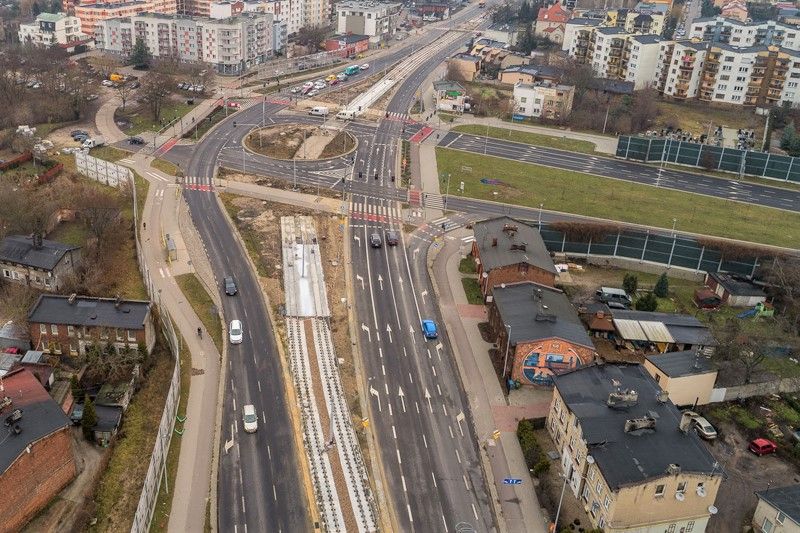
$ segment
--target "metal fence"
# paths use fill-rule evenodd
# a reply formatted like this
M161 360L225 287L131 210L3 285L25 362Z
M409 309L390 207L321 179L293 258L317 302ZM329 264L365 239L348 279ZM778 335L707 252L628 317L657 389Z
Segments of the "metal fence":
M159 291L154 287L151 274L145 263L140 242L136 187L131 177L135 234L138 263L150 298L158 309L164 333L175 361L173 372L153 451L131 528L131 533L144 533L149 530L162 480L166 478L165 472L167 456L173 434L180 397L180 344L169 313L162 305Z
M74 154L77 170L81 173L96 181L112 187L119 188L121 184L129 183L133 184L133 178L131 170L126 167L119 165L91 156L86 151L79 151Z
M797 158L764 152L721 147L673 139L639 136L619 136L616 153L617 157L647 162L666 162L713 170L727 171L743 175L800 183L800 162Z
M752 277L764 258L756 257L746 259L726 260L720 251L703 245L693 238L685 235L634 229L625 229L597 241L579 242L568 240L563 232L552 230L544 223L540 231L547 248L552 252L565 253L572 256L620 258L663 265L667 267L680 267L701 272L729 272ZM528 223L536 227L536 220Z

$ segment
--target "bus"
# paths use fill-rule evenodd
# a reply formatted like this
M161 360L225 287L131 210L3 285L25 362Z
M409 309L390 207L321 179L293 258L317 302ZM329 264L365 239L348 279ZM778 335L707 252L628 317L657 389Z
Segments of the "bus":
M360 72L360 67L357 65L351 65L353 66L348 66L344 71L344 72L347 76L351 76L356 74Z

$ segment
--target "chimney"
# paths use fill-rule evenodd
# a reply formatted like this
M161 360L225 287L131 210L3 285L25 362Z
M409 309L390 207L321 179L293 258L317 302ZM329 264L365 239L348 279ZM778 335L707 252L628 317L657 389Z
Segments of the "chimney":
M662 390L658 392L656 396L656 400L660 403L664 404L665 403L669 400L669 392L664 390Z
M624 409L638 404L638 393L634 390L627 390L611 392L608 397L607 401L607 405L612 408L617 408Z
M678 475L681 473L681 469L680 465L672 463L667 466L666 473L669 475Z
M72 306L75 302L77 294L75 293L71 293L68 299L68 303Z
M598 319L602 319L606 316L605 315L603 311L599 311L595 313L595 317Z
M493 237L492 240L492 247L496 247L497 245L497 237Z
M33 233L32 236L32 246L37 249L43 248L42 247L42 235L39 233Z
M626 420L624 427L624 432L627 433L644 429L655 429L656 425L656 419L649 416L645 416L638 418L630 419Z

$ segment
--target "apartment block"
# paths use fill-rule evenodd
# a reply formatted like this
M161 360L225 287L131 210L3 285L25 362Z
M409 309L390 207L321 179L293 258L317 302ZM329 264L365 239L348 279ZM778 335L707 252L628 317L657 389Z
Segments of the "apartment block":
M640 33L660 35L663 31L666 17L665 13L654 11L641 12L636 10L620 9L614 9L606 12L605 26L622 28L629 33Z
M92 0L81 1L80 4L72 4L72 0L65 0L65 5L69 5L81 22L82 31L88 35L94 35L98 24L104 20L134 16L142 13L177 14L177 0L140 0L124 2L113 2L96 3Z
M655 35L649 34L645 35L635 35L626 40L623 52L621 79L634 83L634 90L639 90L649 87L656 86L656 77L660 48L661 38Z
M664 95L679 99L691 99L698 97L703 65L707 51L708 43L688 41L663 42L659 58L659 89Z
M20 24L18 34L20 42L24 44L30 43L36 46L50 46L59 45L63 46L85 40L89 37L82 32L80 19L74 16L70 16L63 13L40 13L32 23L26 24Z
M757 45L772 46L778 46L790 50L800 50L800 30L795 26L774 21L744 22L732 18L716 17L695 19L688 30L688 37L701 40L741 47L748 47Z
M197 61L208 63L220 74L238 74L266 61L273 53L273 20L271 14L247 13L223 19L214 19L174 15L148 14L102 21L95 34L97 47L109 51L127 54L137 39L143 39L153 57L175 57L184 61Z
M587 512L593 527L603 528L607 533L703 532L714 509L714 504L723 476L722 470L691 427L691 417L680 412L649 374L640 365L602 364L583 367L552 376L554 391L546 426L561 455L561 467L565 475L566 498L574 497Z
M368 1L347 1L336 4L337 34L345 34L350 33L370 36L370 42L376 43L390 38L396 26L396 20L399 14L402 4L398 3L383 3Z

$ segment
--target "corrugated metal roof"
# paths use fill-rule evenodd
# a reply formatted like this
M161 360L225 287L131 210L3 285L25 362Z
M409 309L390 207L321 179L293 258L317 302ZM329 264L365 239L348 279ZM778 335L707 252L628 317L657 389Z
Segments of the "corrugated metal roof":
M641 327L639 322L635 320L619 319L614 319L613 321L616 328L623 339L628 340L648 340L648 339L644 331Z
M640 321L639 324L650 342L669 343L674 342L673 338L666 326L662 322Z

